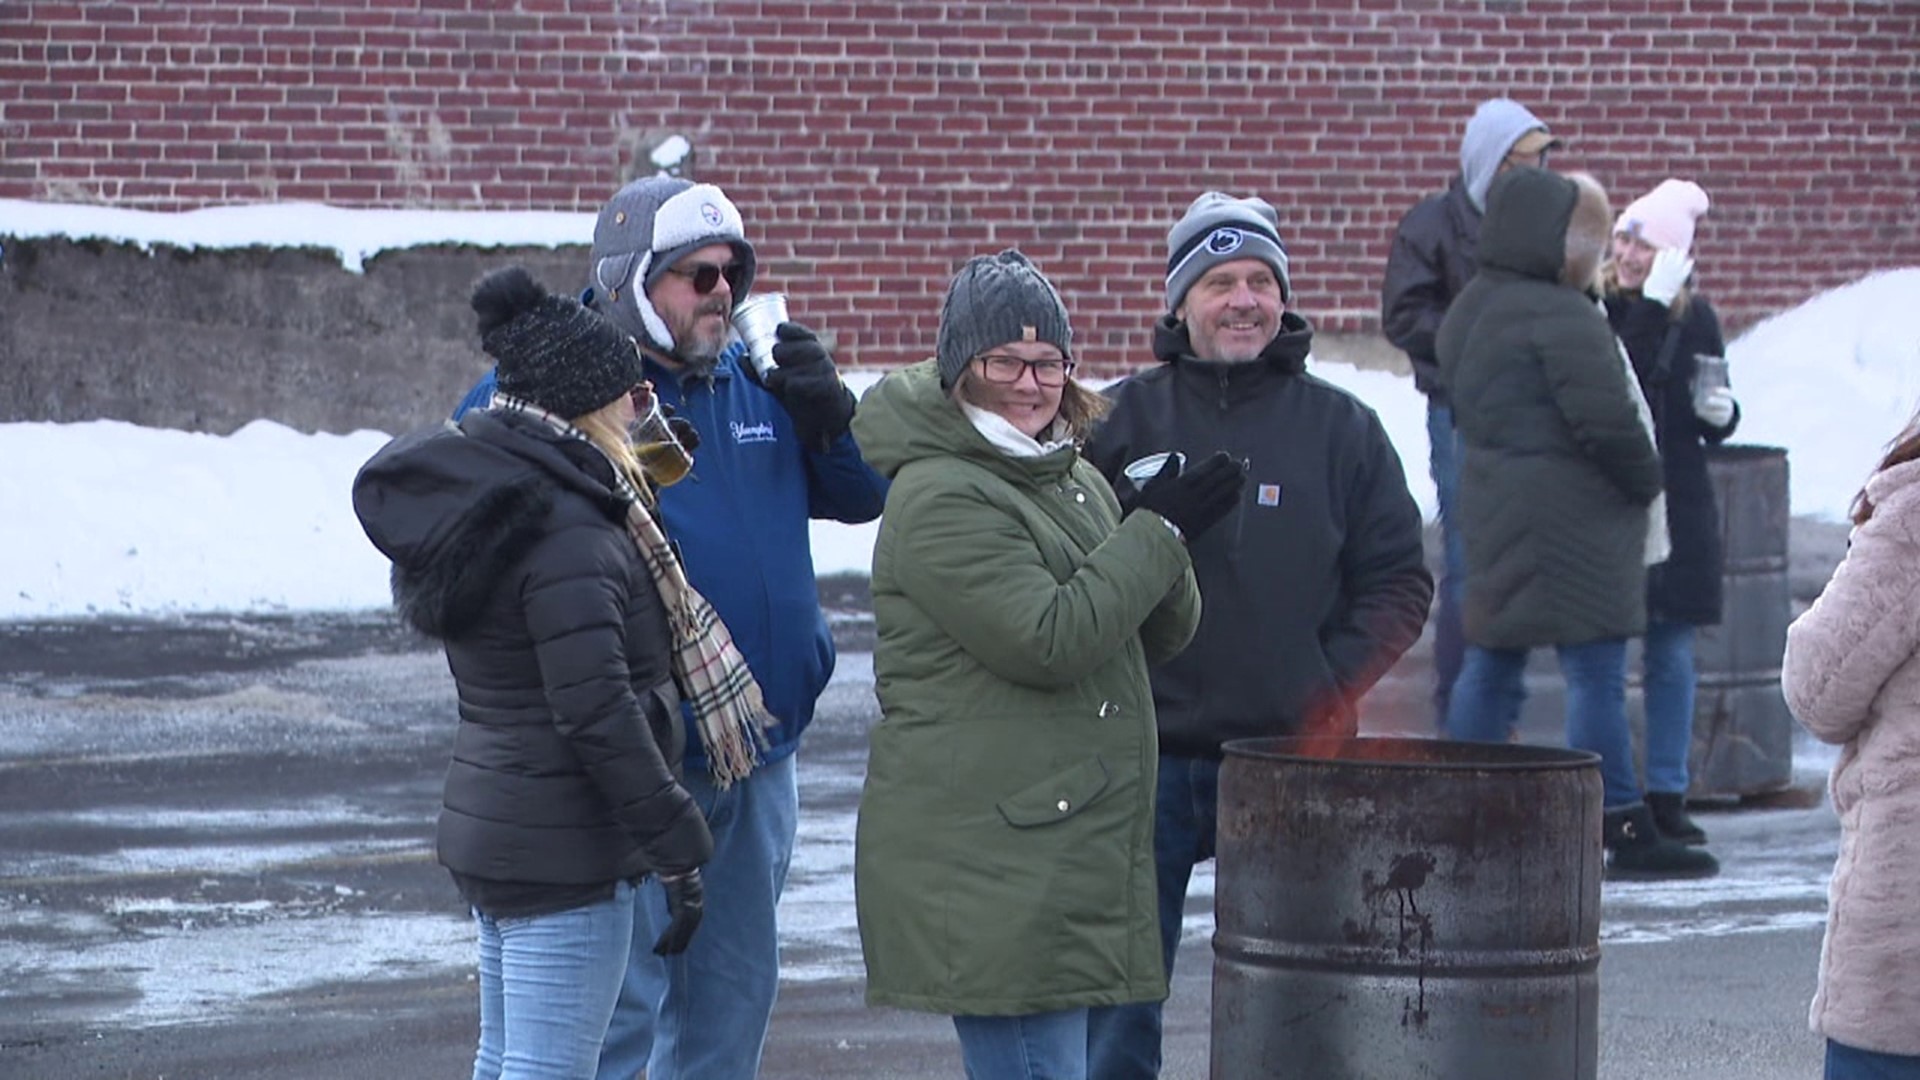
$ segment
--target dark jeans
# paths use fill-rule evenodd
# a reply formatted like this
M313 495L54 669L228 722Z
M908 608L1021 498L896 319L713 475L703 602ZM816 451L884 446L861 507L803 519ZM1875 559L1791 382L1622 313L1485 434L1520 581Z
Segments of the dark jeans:
M1159 760L1154 843L1160 931L1166 970L1170 980L1184 920L1185 897L1194 865L1214 856L1220 762L1213 760L1162 755ZM1162 1003L1154 1002L1092 1009L1089 1016L1088 1076L1105 1080L1150 1080L1158 1076L1161 1063Z
M1889 1054L1856 1048L1828 1039L1826 1046L1824 1080L1920 1080L1920 1056Z
M1461 670L1466 646L1462 618L1462 595L1465 580L1464 545L1455 517L1458 506L1461 448L1449 406L1428 402L1428 431L1430 446L1430 471L1436 490L1438 522L1442 531L1443 565L1436 584L1433 620L1434 703L1436 728L1444 734L1453 688Z

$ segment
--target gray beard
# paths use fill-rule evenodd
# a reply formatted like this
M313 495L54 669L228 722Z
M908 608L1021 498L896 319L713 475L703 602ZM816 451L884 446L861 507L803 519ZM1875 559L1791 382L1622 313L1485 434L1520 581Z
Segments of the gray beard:
M710 376L717 367L720 356L719 351L693 353L675 350L674 358L683 364L687 372L702 377Z

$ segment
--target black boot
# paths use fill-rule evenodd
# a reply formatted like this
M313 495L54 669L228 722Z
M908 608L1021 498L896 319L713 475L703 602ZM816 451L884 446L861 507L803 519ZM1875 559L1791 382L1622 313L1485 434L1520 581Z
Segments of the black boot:
M1606 876L1613 880L1655 880L1704 878L1716 875L1719 870L1717 860L1706 851L1692 848L1665 837L1658 831L1651 811L1645 803L1604 814L1603 842L1609 856Z
M1652 814L1656 828L1663 837L1683 844L1697 846L1707 844L1707 837L1703 830L1688 816L1684 794L1649 792L1645 797Z

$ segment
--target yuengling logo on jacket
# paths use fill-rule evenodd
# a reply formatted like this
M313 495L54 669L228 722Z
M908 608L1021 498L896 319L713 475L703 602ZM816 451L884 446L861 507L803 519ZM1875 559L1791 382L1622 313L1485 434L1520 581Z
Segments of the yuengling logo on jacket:
M769 443L777 441L772 422L764 421L753 424L749 424L734 420L730 426L736 445L755 443Z

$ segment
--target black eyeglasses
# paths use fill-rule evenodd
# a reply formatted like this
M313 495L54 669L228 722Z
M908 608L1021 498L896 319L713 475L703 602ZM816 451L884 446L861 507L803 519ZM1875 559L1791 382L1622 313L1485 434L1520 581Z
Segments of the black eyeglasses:
M714 291L723 277L727 281L730 291L737 297L742 295L742 285L745 275L745 267L738 263L729 263L724 266L703 263L688 266L676 265L668 268L668 272L687 279L696 294L704 296Z
M985 379L990 382L1002 384L1017 383L1028 369L1032 370L1035 381L1040 387L1061 387L1074 368L1074 361L1062 359L1029 360L1005 354L985 354L975 358Z

